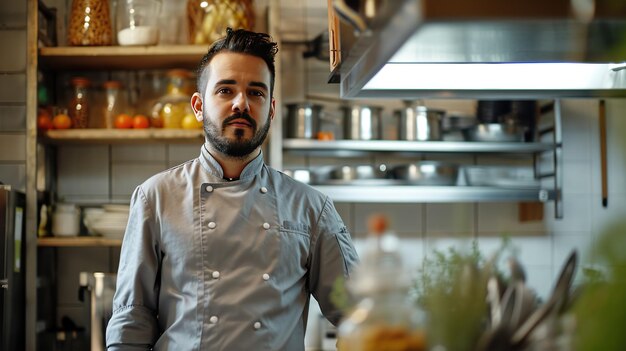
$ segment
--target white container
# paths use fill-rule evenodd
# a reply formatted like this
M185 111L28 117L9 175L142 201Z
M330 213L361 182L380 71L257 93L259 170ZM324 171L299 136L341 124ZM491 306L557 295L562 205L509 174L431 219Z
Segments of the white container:
M146 45L156 45L158 42L159 32L157 23L160 9L160 2L155 0L121 0L118 6L116 25L118 44L123 46Z
M57 204L54 212L52 216L52 234L56 236L78 236L80 229L80 210L75 204Z

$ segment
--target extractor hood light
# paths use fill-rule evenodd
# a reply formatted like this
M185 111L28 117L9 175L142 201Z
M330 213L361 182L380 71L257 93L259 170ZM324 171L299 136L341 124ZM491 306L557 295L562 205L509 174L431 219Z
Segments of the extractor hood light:
M440 90L444 91L455 90L579 90L610 89L624 86L625 77L623 71L613 71L615 64L597 63L455 63L432 64L428 63L388 63L364 86L363 90Z

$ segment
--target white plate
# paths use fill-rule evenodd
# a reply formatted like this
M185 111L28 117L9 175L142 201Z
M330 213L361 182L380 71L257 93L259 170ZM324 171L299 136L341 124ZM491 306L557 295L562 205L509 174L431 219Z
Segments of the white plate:
M102 235L103 237L115 239L122 239L127 225L112 224L99 222L91 225L91 229L96 233Z
M130 205L116 204L105 204L101 206L108 212L115 212L128 213L130 208Z

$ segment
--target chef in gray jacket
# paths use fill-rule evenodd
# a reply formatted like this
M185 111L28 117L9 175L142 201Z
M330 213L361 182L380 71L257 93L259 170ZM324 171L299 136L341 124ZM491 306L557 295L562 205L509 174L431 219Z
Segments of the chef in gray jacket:
M277 46L267 34L228 29L226 36L213 44L202 60L198 72L198 90L190 100L197 120L203 122L206 141L201 148L199 157L155 175L137 187L132 196L130 215L122 247L112 314L106 333L107 349L112 350L303 350L308 307L311 294L316 298L326 318L336 324L342 315L329 298L334 283L348 278L357 261L357 256L346 227L328 196L271 168L264 163L261 146L267 135L276 110L273 94L275 71L274 62Z

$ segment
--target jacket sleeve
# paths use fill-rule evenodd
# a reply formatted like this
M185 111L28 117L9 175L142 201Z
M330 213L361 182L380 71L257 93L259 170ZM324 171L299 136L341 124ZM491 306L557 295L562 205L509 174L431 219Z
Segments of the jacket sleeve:
M312 245L309 272L309 290L318 302L323 315L334 325L338 324L342 316L342 310L331 301L331 294L336 283L343 284L349 278L352 271L358 262L358 257L348 230L336 210L331 200L327 198L312 237Z
M108 350L150 350L158 336L158 327L157 320L158 308L160 255L158 241L158 228L155 217L146 198L141 186L135 189L131 199L130 214L123 241L121 251L116 284L116 290L113 301L113 312L106 331L106 344Z

